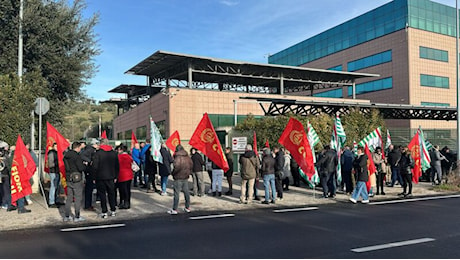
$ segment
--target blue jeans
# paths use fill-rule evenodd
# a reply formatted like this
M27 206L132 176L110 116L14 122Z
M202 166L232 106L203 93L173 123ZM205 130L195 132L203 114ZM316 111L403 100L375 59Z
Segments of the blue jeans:
M60 182L60 174L58 173L49 173L50 177L50 181L49 200L49 205L51 205L55 204L56 200L56 197Z
M402 184L403 186L404 182L400 173L400 171L399 167L393 167L391 168L392 174L391 186L395 186L394 185L397 180L401 186Z
M161 176L161 186L162 192L164 192L165 194L166 190L168 181L168 176Z
M361 196L363 200L368 200L368 195L366 185L366 183L362 181L358 181L356 186L351 196L353 199L358 200L359 197Z
M215 192L222 192L222 184L223 174L224 174L223 170L219 169L213 169L212 172L212 191Z
M272 195L272 200L275 201L276 199L276 194L275 179L275 175L273 174L268 174L263 176L264 185L265 189L265 201L269 201L269 187L271 187Z

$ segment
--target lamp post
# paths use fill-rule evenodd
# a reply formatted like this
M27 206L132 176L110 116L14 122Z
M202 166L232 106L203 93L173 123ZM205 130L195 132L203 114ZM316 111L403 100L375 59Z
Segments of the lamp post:
M460 106L459 102L460 98L459 81L459 27L458 6L458 0L455 0L456 4L455 6L456 12L455 19L456 17L456 60L456 77L457 103L457 158L458 160L458 155L460 151L460 121L459 117L460 113Z

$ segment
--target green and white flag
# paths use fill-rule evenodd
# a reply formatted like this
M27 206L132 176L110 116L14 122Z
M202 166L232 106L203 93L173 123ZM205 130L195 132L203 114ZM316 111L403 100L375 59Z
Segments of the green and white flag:
M356 157L358 155L357 151L358 149L358 145L354 139L353 144L353 152Z
M160 154L161 145L163 142L163 140L159 130L150 115L150 127L151 147L151 153L154 160L160 163L163 163L163 159L161 153Z
M387 130L387 135L385 149L388 149L389 147L392 143L390 133L388 128Z
M346 135L340 119L338 115L336 115L336 118L334 124L331 141L331 149L335 149L337 153L338 158L337 171L337 182L340 183L342 179L341 172L341 166L340 162L341 152L341 148L344 147L346 140Z
M357 144L362 147L364 147L367 142L368 147L371 152L374 152L375 148L378 147L382 147L383 141L382 142L381 128L379 127L372 132Z
M313 157L313 162L316 163L315 145L319 143L320 141L319 137L309 121L308 120L307 127L307 135L310 146L312 151ZM315 187L320 181L319 175L316 166L315 167L315 174L309 179L307 175L299 168L300 175L308 182L310 187Z
M417 131L419 134L420 155L421 161L421 166L423 171L425 171L431 167L430 165L431 161L428 150L427 146L427 142L424 137L424 134L420 126L419 125L419 129Z

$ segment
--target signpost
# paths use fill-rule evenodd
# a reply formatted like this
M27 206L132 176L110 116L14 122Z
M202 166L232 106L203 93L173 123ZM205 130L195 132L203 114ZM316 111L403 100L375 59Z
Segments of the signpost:
M46 198L44 190L42 184L42 147L41 143L42 133L42 116L46 114L49 110L50 106L49 102L46 98L42 97L40 97L35 100L36 107L35 105L35 113L40 116L39 117L39 142L38 146L39 154L39 163L38 167L39 179L40 179L39 183L47 209L48 209L48 205L46 201Z
M244 152L246 148L247 142L247 137L233 137L232 140L232 150L235 152Z

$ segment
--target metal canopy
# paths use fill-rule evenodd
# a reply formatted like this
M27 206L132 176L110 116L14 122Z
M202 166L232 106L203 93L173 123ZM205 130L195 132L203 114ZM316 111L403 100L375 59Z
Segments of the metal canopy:
M241 99L250 99L255 100L258 102L270 103L267 108L261 103L260 105L266 115L270 116L285 115L291 113L303 116L312 115L316 115L321 113L334 114L347 114L353 109L359 109L362 113L369 114L372 109L378 109L384 119L409 119L432 120L457 120L457 112L456 107L421 106L399 104L368 103L358 102L341 102L319 101L301 101L290 99L279 99L242 97Z
M150 86L203 88L221 90L282 94L289 92L310 91L312 95L314 90L347 86L352 86L356 79L370 77L376 77L380 75L374 74L337 71L291 66L268 64L253 63L181 54L163 51L158 51L125 72L128 74L149 76Z

